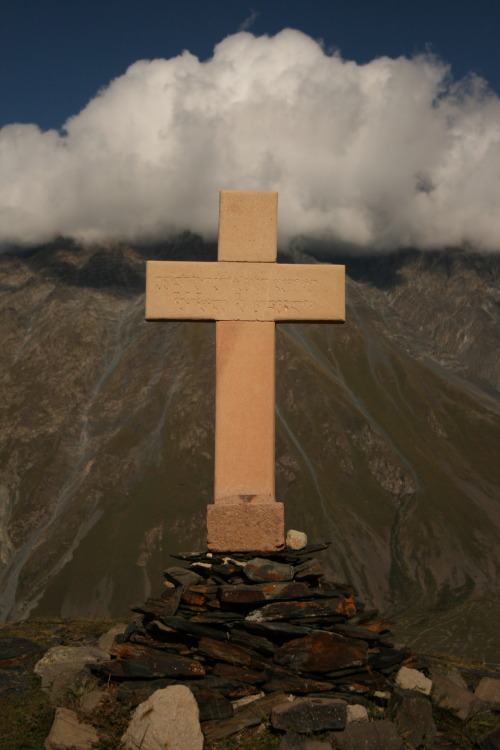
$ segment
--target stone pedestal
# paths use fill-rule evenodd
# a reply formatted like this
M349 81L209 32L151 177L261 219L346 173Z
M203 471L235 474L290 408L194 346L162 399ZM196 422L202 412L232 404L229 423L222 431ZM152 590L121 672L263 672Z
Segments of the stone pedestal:
M240 502L232 504L216 504L207 506L207 545L210 550L216 552L258 551L261 552L281 549L284 545L284 504L280 502L264 503Z

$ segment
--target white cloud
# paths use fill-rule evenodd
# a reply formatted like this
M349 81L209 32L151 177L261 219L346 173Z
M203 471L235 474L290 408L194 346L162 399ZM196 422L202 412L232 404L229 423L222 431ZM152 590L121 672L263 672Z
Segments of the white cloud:
M500 250L500 101L479 78L451 85L447 66L432 57L377 59L363 66L325 53L319 44L299 31L286 30L271 38L243 32L228 37L216 47L212 58L202 63L188 52L169 60L138 61L105 88L81 112L66 122L66 133L42 132L34 125L10 125L0 130L0 242L36 243L60 234L86 240L106 238L149 238L188 228L210 238L216 235L218 192L220 188L278 190L280 194L280 229L283 243L298 234L381 248L411 245L431 247L469 243L481 250Z

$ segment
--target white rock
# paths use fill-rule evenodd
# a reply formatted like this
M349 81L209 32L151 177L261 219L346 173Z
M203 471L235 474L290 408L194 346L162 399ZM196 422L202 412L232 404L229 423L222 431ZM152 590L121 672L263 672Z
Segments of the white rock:
M369 720L367 709L363 705L359 704L348 704L347 709L347 724L352 722L365 721Z
M94 727L80 722L75 712L65 708L57 708L53 724L44 745L45 750L90 750L98 745L99 741L98 735Z
M304 532L291 529L287 531L286 538L286 546L292 549L297 550L303 549L307 545L308 541L307 536Z
M103 651L109 654L111 647L113 644L116 636L124 633L128 624L122 623L113 626L112 628L102 635L100 637L98 643L98 647Z
M401 667L398 672L396 678L396 684L403 689L416 690L426 695L430 695L433 681L425 677L420 671L406 667Z
M190 750L202 750L204 738L200 727L198 706L190 690L182 685L174 685L157 691L146 701L140 704L134 712L130 723L122 738L122 742L126 750Z
M37 662L34 668L35 673L41 678L41 686L44 691L50 692L52 701L57 703L67 691L73 687L79 689L88 688L95 680L86 666L89 663L101 662L108 659L109 655L97 647L87 646L73 647L57 646L48 650L42 659Z

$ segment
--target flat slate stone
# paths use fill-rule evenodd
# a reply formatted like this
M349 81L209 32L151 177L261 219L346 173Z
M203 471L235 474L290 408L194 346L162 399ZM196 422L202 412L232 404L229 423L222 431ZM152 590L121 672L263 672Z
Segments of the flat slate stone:
M186 605L203 608L204 610L206 602L206 597L202 593L191 591L190 589L186 589L181 596L181 604Z
M164 570L163 574L167 581L172 582L176 587L180 585L187 587L198 584L203 580L201 576L188 568L184 568L179 566L172 566Z
M213 674L207 674L202 678L193 680L177 681L177 684L184 684L193 691L209 689L210 690L216 690L231 701L234 701L240 698L260 693L260 689L258 686L242 683L236 680L223 678Z
M170 554L171 558L192 562L197 561L201 561L208 562L216 564L220 564L223 562L223 558L218 556L212 555L212 553L202 552L193 552L189 553L184 553Z
M209 598L216 595L220 584L213 583L209 583L206 579L204 583L194 584L189 586L189 590L201 593L205 595L207 599L211 599Z
M299 582L267 582L250 585L235 585L221 586L219 595L221 602L228 603L239 604L256 603L268 601L277 601L306 598L310 598L314 595L306 584Z
M332 542L324 542L326 543L313 544L309 544L297 552L298 556L302 556L318 552L323 550L328 549Z
M219 597L220 601L229 604L256 604L265 602L266 598L263 592L256 587L249 585L242 584L240 585L233 585L221 586L219 589Z
M172 632L195 636L196 637L207 637L225 640L227 639L226 633L215 628L206 627L206 625L197 623L194 619L188 619L178 616L171 617L162 617L161 620L153 621L152 625L161 631L163 625Z
M221 624L232 623L244 619L244 614L228 611L224 611L219 609L216 611L208 611L195 615L190 618L190 622L192 623L209 624L207 625L216 624Z
M245 565L243 571L244 575L250 580L254 582L278 581L291 581L294 576L294 569L292 565L275 562L262 558L254 558Z
M380 640L380 635L377 633L362 627L350 624L351 623L336 623L332 629L333 631L351 638L357 638L369 641L376 641Z
M310 678L305 677L284 668L277 667L273 670L273 674L263 687L266 692L279 692L303 694L326 692L330 691L334 688L331 683Z
M213 674L229 680L235 680L249 684L261 684L265 682L269 676L267 672L255 670L248 667L241 666L225 663L217 663L213 669Z
M351 623L372 631L379 634L390 634L390 629L395 623L392 621L377 617L377 610L372 610L371 612L365 613L356 617L351 620Z
M359 641L355 642L333 633L321 631L288 642L276 650L274 660L277 664L290 668L295 671L316 672L329 672L335 669L349 666L362 664L366 659L367 653L367 644Z
M295 700L287 705L280 705L273 709L271 716L271 723L273 727L283 730L291 730L298 733L305 734L322 731L343 729L346 725L347 719L347 703L341 699L317 697L306 697Z
M232 703L217 690L213 689L196 689L192 691L198 706L199 712L199 721L217 720L218 721L229 718L233 716L233 710Z
M322 600L324 601L289 601L285 603L272 603L264 606L249 613L245 619L251 622L260 622L276 620L299 620L322 617L328 617L332 615L339 614L346 617L353 615L356 611L356 607L352 598L345 597L345 598Z
M318 578L324 575L325 571L320 562L313 558L301 563L295 567L294 576L296 580L303 580L311 577Z
M243 569L242 565L235 562L229 562L227 561L221 564L212 566L212 573L216 575L221 577L226 580L230 579L233 577L241 575Z
M154 617L161 617L174 615L178 608L182 593L182 586L176 588L168 589L158 598L148 598L144 604L131 606L131 610L136 613L148 615Z
M345 597L345 592L344 592L337 588L325 587L315 587L311 589L313 595L316 599L339 598L341 599Z
M271 637L275 636L281 638L290 639L294 637L311 633L312 628L300 625L295 625L285 622L255 622L249 621L246 617L244 622L239 623L239 627L248 629L252 632L266 633Z
M199 641L198 648L198 652L213 659L230 663L228 664L243 666L252 668L268 670L270 666L268 662L249 649L234 644L229 641L217 640L209 638L203 638Z
M266 656L272 656L276 648L272 641L264 637L253 634L239 628L237 624L231 631L231 641L234 643L251 649L257 651Z
M212 564L207 562L194 562L190 564L189 569L197 573L206 580L210 578L212 570Z
M368 659L368 664L377 670L385 670L394 667L410 657L411 653L408 648L398 649L387 648L382 651L370 655Z
M185 644L173 642L163 642L151 639L144 636L136 635L132 641L118 643L114 643L110 650L110 655L123 659L132 658L154 657L159 652L169 651L175 653L179 653L183 655L189 655L191 651Z
M205 675L205 669L201 663L193 659L173 654L158 652L158 656L145 656L141 658L121 659L115 659L91 666L91 670L95 673L122 679L136 679L140 678L147 679L166 677L187 678L191 677L195 678Z
M260 724L263 719L269 717L273 708L279 704L288 702L287 697L282 693L271 693L235 710L232 718L219 722L206 722L202 724L202 730L206 739L212 741L225 738L247 727Z

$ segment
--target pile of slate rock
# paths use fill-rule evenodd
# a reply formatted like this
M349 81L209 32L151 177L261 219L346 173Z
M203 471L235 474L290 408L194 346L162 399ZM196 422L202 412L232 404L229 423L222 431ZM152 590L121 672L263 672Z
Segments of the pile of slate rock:
M93 671L107 680L118 681L118 699L138 704L158 689L174 684L185 684L191 689L198 703L204 735L211 740L226 736L244 727L247 712L234 709L242 703L252 702L253 714L268 715L276 702L282 701L284 694L342 697L347 702L363 703L370 696L383 693L388 675L411 661L408 648L395 648L388 622L380 618L375 610L367 611L351 586L330 581L316 553L327 548L328 544L310 545L299 551L287 549L266 555L243 553L220 555L206 553L178 555L189 567L171 567L164 571L165 589L160 598L150 598L143 605L131 607L139 616L113 644L110 659L93 667Z

